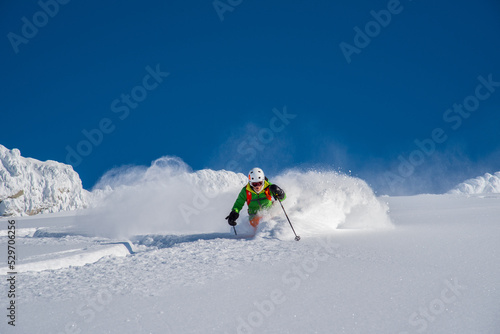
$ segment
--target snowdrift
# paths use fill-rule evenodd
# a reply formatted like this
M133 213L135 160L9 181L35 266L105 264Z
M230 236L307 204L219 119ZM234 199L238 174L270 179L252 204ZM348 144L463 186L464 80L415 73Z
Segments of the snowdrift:
M98 183L92 193L100 193L101 199L98 205L77 218L79 223L89 230L89 234L116 238L128 238L139 235L162 234L229 233L229 227L224 219L230 211L239 192L248 180L244 174L227 171L202 170L193 172L183 161L175 157L163 157L153 162L149 168L141 167L124 167L107 172ZM377 199L368 185L362 180L335 172L303 171L290 171L275 177L270 177L271 182L278 184L287 192L287 198L283 204L298 233L303 234L313 234L343 228L384 228L392 226L387 214L388 206ZM258 235L262 236L287 237L291 232L280 206L275 205L259 228ZM252 232L249 227L245 208L239 218L237 230L244 235Z
M18 149L9 150L0 144L0 216L17 216L34 215L40 213L56 212L84 208L88 205L88 192L83 189L79 176L71 166L53 161L44 162L34 159L22 157Z
M447 193L454 194L471 194L494 193L500 193L500 172L497 172L494 174L487 173L482 176L479 176L475 178L469 179L458 185Z

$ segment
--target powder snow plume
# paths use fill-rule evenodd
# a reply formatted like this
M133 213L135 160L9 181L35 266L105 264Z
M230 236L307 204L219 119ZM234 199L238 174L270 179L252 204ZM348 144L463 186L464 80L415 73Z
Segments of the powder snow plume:
M154 161L150 167L124 167L110 171L103 176L93 192L95 198L99 198L95 207L78 217L81 224L93 234L111 237L131 237L135 235L163 234L222 233L231 232L225 218L230 211L241 189L247 182L246 175L223 170L217 171L207 169L193 172L181 159L174 157L163 157ZM289 171L281 175L270 177L270 181L279 185L287 192L287 198L283 203L295 228L305 235L328 232L341 228L363 229L391 227L387 205L376 198L372 190L363 180L334 172L304 171ZM257 234L263 236L287 237L291 232L280 205L276 205L266 216L266 223L261 225ZM238 220L237 230L243 234L250 233L245 205Z
M332 171L310 171L306 172L296 171L289 171L275 178L274 182L286 189L287 195L286 206L289 216L293 218L297 229L301 229L307 233L320 233L337 229L368 229L391 228L392 224L388 215L388 206L375 196L371 188L361 179Z
M154 233L175 234L221 232L227 232L227 225L224 219L230 210L233 199L246 181L246 176L226 171L201 170L194 173L181 159L174 157L163 157L154 161L149 168L135 167L124 167L110 171L101 178L93 192L98 200L94 208L80 217L81 227L91 230L93 234L111 237L127 237Z

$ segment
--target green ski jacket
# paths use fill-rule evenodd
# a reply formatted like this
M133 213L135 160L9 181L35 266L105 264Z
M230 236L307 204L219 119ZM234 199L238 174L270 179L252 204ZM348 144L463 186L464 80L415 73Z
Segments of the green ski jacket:
M263 189L258 195L249 184L242 188L233 206L232 210L239 213L243 207L246 202L248 206L248 214L253 215L257 214L257 212L265 209L269 209L273 204L273 200L271 192L269 186L273 184L266 180ZM284 201L286 198L286 193L283 199Z

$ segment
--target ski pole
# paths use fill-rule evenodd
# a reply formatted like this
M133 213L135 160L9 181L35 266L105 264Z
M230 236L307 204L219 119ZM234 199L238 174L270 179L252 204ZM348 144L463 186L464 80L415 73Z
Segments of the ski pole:
M295 240L298 241L300 240L300 236L297 235L288 216L285 210L283 205L282 204L280 199L278 198L277 198L281 206L288 221L291 227L293 232L295 235Z
M233 226L234 232L237 237L237 233L235 227L235 226Z

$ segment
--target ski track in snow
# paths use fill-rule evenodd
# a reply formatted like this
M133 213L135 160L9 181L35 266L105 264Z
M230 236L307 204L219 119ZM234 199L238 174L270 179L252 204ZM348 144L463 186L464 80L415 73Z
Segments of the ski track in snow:
M52 300L65 300L92 293L102 288L113 294L128 294L132 291L137 294L155 296L166 290L175 288L175 286L198 285L211 280L228 280L241 272L242 268L251 263L262 263L272 265L291 258L311 255L308 242L296 243L293 239L288 241L265 239L232 239L228 232L228 239L218 238L180 243L164 248L149 247L127 257L106 257L93 264L89 264L82 267L73 267L65 269L23 273L23 294L21 298L27 301L40 297ZM165 243L169 243L168 237L158 235L159 239L163 238ZM44 243L44 239L39 242Z
M24 239L23 247L49 247L52 251L45 254L33 255L23 258L23 262L39 261L59 255L68 255L69 268L40 271L44 266L36 266L30 271L21 274L20 287L23 292L19 299L23 303L39 298L54 301L62 301L82 298L104 290L114 295L127 295L131 293L144 296L159 296L177 286L197 286L213 280L230 280L240 274L248 266L256 263L271 267L277 264L297 262L305 258L314 258L321 246L315 244L315 238L295 242L286 221L280 220L277 222L263 223L256 236L248 238L242 236L243 226L238 226L240 237L234 237L233 232L186 235L145 235L132 238L133 246L136 252L127 256L107 256L94 263L78 266L69 256L93 244L117 244L116 240L69 235L59 232L52 234L43 229ZM335 249L335 256L367 261L376 257L375 253L364 253L355 249L344 249ZM331 239L325 244L334 248L338 246ZM67 246L74 247L69 250L59 250ZM4 236L0 241L7 241ZM281 239L277 237L272 235L280 235Z

